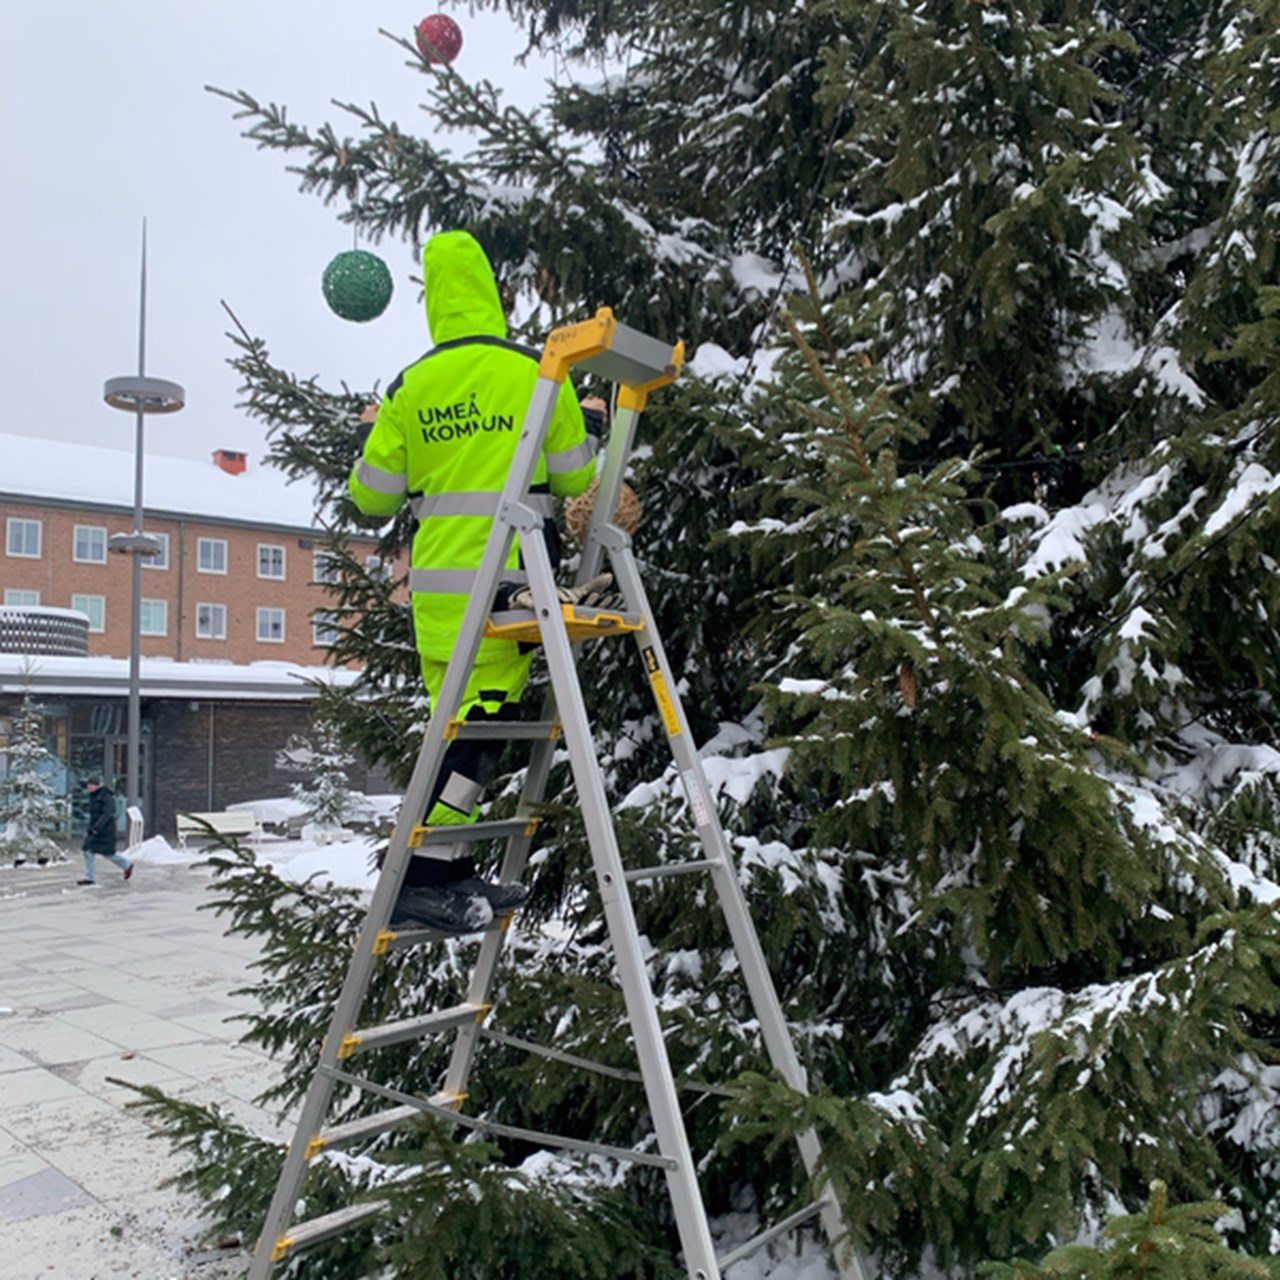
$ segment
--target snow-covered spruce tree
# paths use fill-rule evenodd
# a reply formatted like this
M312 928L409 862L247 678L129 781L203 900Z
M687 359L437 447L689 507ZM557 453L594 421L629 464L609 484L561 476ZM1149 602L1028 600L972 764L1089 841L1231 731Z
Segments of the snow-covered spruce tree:
M346 769L355 758L342 744L334 715L329 708L332 698L332 690L324 689L312 718L311 733L307 743L310 750L309 769L312 776L310 782L294 784L292 798L304 805L308 820L322 831L329 833L340 831L356 807L356 800L350 787Z
M820 47L840 34L816 12L735 16L704 4L700 28L685 10L666 5L638 42L632 14L618 10L600 27L567 10L512 6L586 58L630 44L627 74L598 74L591 88L566 88L535 118L500 109L494 89L439 71L424 80L440 138L455 124L481 132L485 147L458 161L362 108L349 114L357 136L301 128L241 95L256 141L294 151L306 187L335 200L369 235L400 235L415 246L437 226L463 225L480 236L539 341L550 324L610 303L628 323L702 345L710 371L724 368L723 350L745 356L767 308L782 253L816 204L832 112L815 99ZM684 691L699 739L719 733L727 752L760 732L737 722L752 709L749 621L760 608L744 562L709 540L728 523L744 479L724 436L737 410L721 385L694 381L655 400L635 478L649 511L639 538L668 646L689 677ZM236 333L249 407L273 424L276 459L291 473L319 476L334 526L332 550L344 571L328 610L341 633L334 657L369 663L344 726L344 740L405 773L424 715L406 612L387 583L371 580L344 550L342 537L355 518L340 496L356 446L355 420L369 393L331 392L272 367L265 341ZM625 1069L635 1066L576 826L569 812L550 826L536 880L539 911L566 913L578 936L554 946L534 932L516 935L513 989L503 991L504 1026ZM263 936L269 952L252 1036L291 1055L281 1102L297 1095L346 960L336 940L355 926L343 896L299 891L229 860L222 876L222 902L235 928ZM644 907L646 931L677 943L675 958L657 976L672 1020L677 1067L725 1076L762 1059L719 934L703 938L704 899L664 891ZM644 1140L641 1090L489 1048L467 1105L502 1118L618 1141ZM659 751L656 717L633 661L606 655L592 698L619 795L652 776ZM457 944L387 970L371 1003L404 1016L449 1002L469 947ZM671 1249L665 1192L652 1199L646 1176L617 1184L632 1212L628 1232L613 1232L619 1250L637 1258L656 1241ZM647 859L681 856L692 835L637 802L627 853ZM440 1053L428 1044L366 1064L374 1076L428 1094L440 1080ZM712 1165L713 1204L722 1208L753 1179L764 1189L778 1181L766 1161ZM213 1125L197 1171L207 1189L242 1153L241 1139ZM752 886L764 905L791 879L776 849L756 864ZM804 953L822 932L803 911L775 927ZM715 1123L715 1097L695 1094L691 1114L702 1148ZM711 1029L690 1015L705 950ZM323 1249L308 1260L308 1274L351 1274ZM411 529L406 519L384 530L384 556L403 547ZM491 1266L516 1267L518 1242L497 1239ZM228 1220L253 1230L242 1201L220 1200ZM616 1175L587 1170L582 1185L608 1191ZM357 1096L340 1100L347 1116L379 1104ZM617 1260L591 1264L596 1275L616 1274ZM332 953L308 945L315 936L336 939ZM175 1131L190 1133L190 1114L174 1118Z
M62 828L64 820L63 804L48 779L58 766L57 758L46 744L43 707L34 700L27 672L22 700L13 718L8 747L4 751L5 775L0 788L0 856L14 863L64 861L66 856L50 834Z
M995 182L970 144L952 148L977 70L1016 71L1007 41L1036 43L1035 6L936 6L906 11L868 72L888 87L920 83L921 92L884 94L880 186L840 230L854 239L863 276L853 290L824 277L832 313L803 334L816 353L788 384L795 402L822 407L811 432L779 441L773 509L752 527L757 563L800 586L805 641L777 675L779 711L796 734L790 775L828 798L815 832L870 868L843 889L861 936L884 945L885 1007L869 1041L844 1053L901 1114L893 1125L861 1095L813 1104L833 1128L832 1172L856 1200L881 1141L947 1153L894 1180L883 1207L949 1269L1089 1228L1114 1196L1136 1207L1148 1177L1166 1176L1182 1195L1221 1195L1250 1251L1276 1247L1275 932L1269 905L1277 898L1277 485L1274 296L1274 12L1271 6L1174 7L1169 47L1153 46L1144 7L1106 6L1106 39L1093 49L1061 38L1062 6L1037 39L1055 61L1020 104L1012 85L985 100L1002 139ZM1048 106L1065 122L1072 113L1047 90L1083 73L1099 104L1065 128L1112 121L1138 140L1099 170L1105 135L1082 158L1037 145L1028 119ZM905 423L873 400L859 356L900 378ZM1001 415L968 405L950 429L945 407L987 379L1000 389ZM1121 52L1150 95L1136 102L1109 89ZM969 462L969 511L944 487ZM1027 238L1016 254L1000 253L1000 237L1017 224ZM1192 84L1204 92L1194 113L1173 110ZM1222 263L1234 255L1254 273L1239 284ZM970 242L959 276L950 246Z
M1239 1204L1250 1245L1263 1244L1271 1143L1260 1053L1274 968L1269 917L1224 916L1233 883L1263 900L1272 893L1264 744L1274 716L1274 671L1258 678L1253 734L1196 745L1227 698L1220 678L1178 719L1176 664L1134 647L1134 604L1192 579L1162 576L1147 549L1195 537L1184 504L1207 525L1231 488L1231 459L1207 421L1228 404L1197 385L1185 298L1223 221L1245 140L1260 131L1263 79L1240 53L1269 35L1266 7L996 4L598 5L503 6L578 72L534 117L503 109L494 87L439 70L424 80L437 140L461 124L484 140L461 160L407 134L372 108L348 108L348 130L308 129L239 94L254 140L290 152L304 183L368 233L419 243L433 228L464 225L483 240L538 339L550 324L611 304L627 322L693 343L691 376L653 402L633 480L648 508L636 542L731 831L766 949L820 1092L812 1106L832 1142L831 1177L887 1269L915 1276L921 1249L960 1277L979 1258L1031 1252L1100 1220L1108 1195L1142 1203L1147 1177L1165 1176ZM567 943L517 931L500 1001L502 1028L624 1069L634 1064L579 834L567 808L538 855L535 909L569 925ZM266 872L229 863L220 892L234 927L262 936L269 950L252 1036L289 1056L282 1102L302 1089L359 914L349 897L282 885ZM758 1044L705 893L648 892L636 903L678 1072L701 1083L762 1066ZM592 701L631 860L664 860L693 849L647 695L620 649L594 675ZM348 556L336 598L343 657L369 662L346 740L404 768L424 717L405 608ZM331 392L272 367L264 341L242 333L237 364L286 470L322 478L339 554L353 515L340 498L366 393ZM504 1119L623 1142L644 1134L638 1089L487 1046L467 1106ZM829 340L849 375L800 361L786 390L742 404L741 388L778 356L755 348L786 253L799 237L836 312ZM714 1153L705 1167L712 1210L787 1199L795 1163L765 1149L796 1122L796 1104L760 1080L738 1118L762 1122L754 1149ZM369 1015L405 1016L447 1003L471 952L459 943L387 964ZM855 480L844 427L871 404L881 367L903 388L871 409L889 481ZM1261 795L1231 811L1232 841L1259 861L1250 882L1204 819L1245 766L1260 777ZM369 1073L427 1094L439 1083L438 1048L386 1050ZM654 1244L666 1210L645 1176L629 1178L624 1252ZM1206 288L1203 314L1224 316L1240 357L1269 351L1263 313L1227 311ZM1262 582L1235 607L1252 646L1275 613ZM862 582L857 529L897 530L898 559L869 539L878 576ZM692 1093L688 1116L699 1150L720 1127L714 1095ZM1163 755L1220 790L1187 796L1150 772ZM1204 495L1184 460L1200 426L1206 456L1225 463ZM212 1190L239 1148L209 1141L197 1169ZM1214 605L1212 554L1186 542L1205 609ZM777 688L770 712L793 746L767 744L756 682ZM770 502L751 537L721 538L760 492ZM1241 234L1265 241L1267 201L1240 204ZM425 1225L409 1206L378 1229L388 1243ZM307 1275L352 1275L350 1265L320 1250ZM1228 634L1215 651L1218 672L1245 670ZM331 1161L322 1176L380 1177L374 1166ZM1250 85L1245 111L1218 94L1231 76ZM460 1151L450 1160L469 1201L478 1182ZM1157 483L1162 447L1177 454L1176 483ZM407 540L407 520L384 530L386 554ZM895 713L853 721L861 696ZM617 1259L583 1261L590 1274L616 1275ZM936 548L911 521L947 531ZM1160 640L1201 647L1191 631ZM886 609L879 632L861 615Z
M1223 1191L1253 1202L1270 1183L1237 1184L1214 1151L1203 1108L1211 1082L1241 1056L1266 1052L1258 1031L1280 1000L1273 976L1280 940L1269 913L1234 905L1225 858L1151 788L1144 759L1052 701L1035 679L1055 615L1071 610L1065 581L1027 573L1016 543L973 497L977 470L961 457L919 473L900 470L898 440L919 437L920 427L901 414L832 325L819 318L809 334L796 327L810 363L789 382L812 426L785 439L769 518L739 533L776 565L821 559L795 603L802 639L776 684L777 726L791 728L789 775L824 799L792 839L832 858L842 880L835 905L854 944L845 969L852 1014L815 1058L831 1094L798 1107L797 1115L829 1130L830 1174L880 1246L910 1276L927 1256L948 1271L1072 1233L1113 1198L1131 1199L1162 1174L1192 1195ZM755 1093L759 1132L776 1132L789 1104L779 1089L761 1083Z

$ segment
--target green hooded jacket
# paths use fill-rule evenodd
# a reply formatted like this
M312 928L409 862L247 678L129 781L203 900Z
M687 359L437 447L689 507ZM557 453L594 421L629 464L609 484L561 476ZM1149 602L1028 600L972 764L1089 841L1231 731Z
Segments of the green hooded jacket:
M453 230L430 238L423 255L427 323L435 346L391 382L347 487L363 514L391 517L408 501L419 523L413 541L410 579L417 645L422 656L441 662L449 659L510 467L537 378L540 353L508 340L506 323L491 265L477 241L468 233ZM594 448L588 440L576 393L567 379L562 387L535 475L530 501L552 519L552 495L571 496L583 492L595 474ZM504 580L523 583L517 544L509 558ZM496 658L511 642L483 641L479 660Z

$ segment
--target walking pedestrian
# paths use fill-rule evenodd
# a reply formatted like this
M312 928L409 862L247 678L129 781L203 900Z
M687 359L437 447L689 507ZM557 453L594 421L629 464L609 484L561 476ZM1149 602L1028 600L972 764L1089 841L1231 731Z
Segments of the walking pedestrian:
M95 856L103 856L122 869L124 881L128 881L133 874L134 864L125 856L116 852L116 826L115 793L104 785L100 776L94 774L83 783L89 794L89 817L82 849L85 863L85 876L77 881L78 885L96 885L95 868Z

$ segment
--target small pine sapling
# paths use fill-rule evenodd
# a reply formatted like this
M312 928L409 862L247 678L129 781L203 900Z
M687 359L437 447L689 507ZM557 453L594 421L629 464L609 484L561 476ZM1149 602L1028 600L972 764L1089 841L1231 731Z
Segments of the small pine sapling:
M6 773L0 786L0 856L16 865L33 861L41 864L65 860L65 854L50 836L64 825L63 803L48 779L59 766L57 758L45 745L43 709L33 698L26 672L23 698L14 720L9 744L2 753Z
M311 738L309 742L311 779L310 783L297 783L292 789L293 798L303 804L308 818L323 839L330 839L342 832L344 822L354 813L356 802L345 770L355 758L343 748L336 719L323 706L315 713Z

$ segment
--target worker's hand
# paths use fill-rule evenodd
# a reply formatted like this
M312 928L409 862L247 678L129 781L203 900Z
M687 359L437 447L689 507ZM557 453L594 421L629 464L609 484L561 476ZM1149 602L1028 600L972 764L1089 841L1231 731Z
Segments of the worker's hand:
M625 602L620 592L615 589L613 575L606 572L579 586L557 588L557 596L560 602L586 608L617 609L625 607ZM534 609L534 601L531 587L522 587L510 595L504 607L510 609Z
M620 608L624 606L622 594L616 590L612 573L605 572L579 586L559 589L558 594L563 602L589 608Z
M357 444L357 451L362 453L365 444L372 430L379 411L379 405L375 402L366 406L358 419Z

